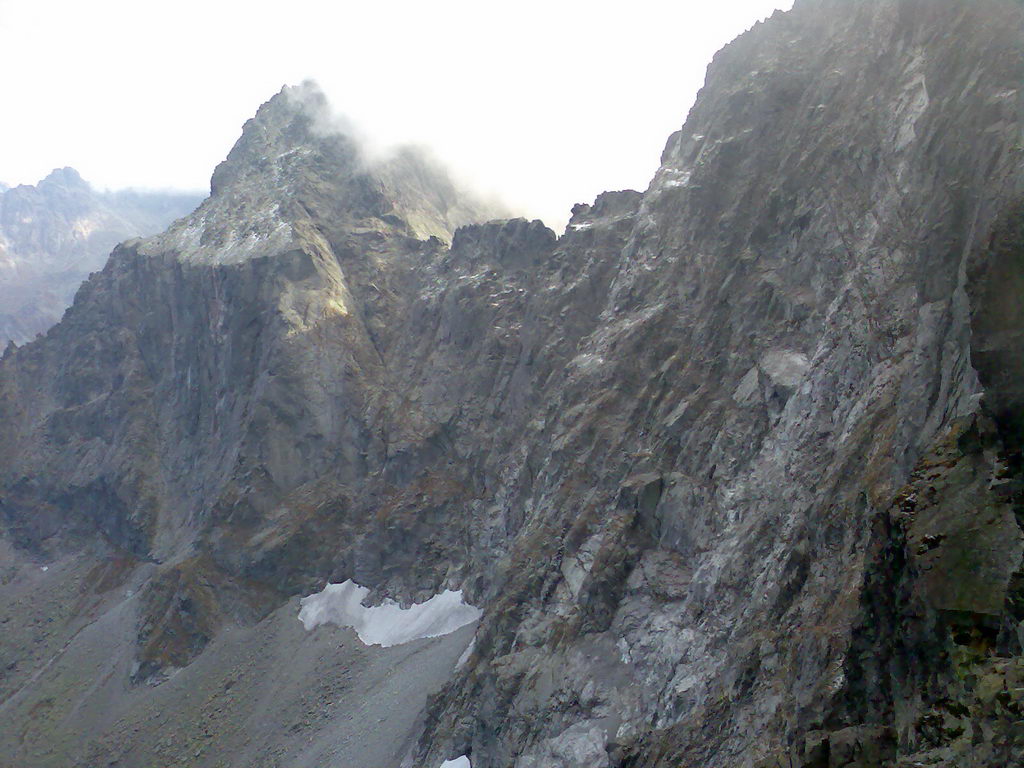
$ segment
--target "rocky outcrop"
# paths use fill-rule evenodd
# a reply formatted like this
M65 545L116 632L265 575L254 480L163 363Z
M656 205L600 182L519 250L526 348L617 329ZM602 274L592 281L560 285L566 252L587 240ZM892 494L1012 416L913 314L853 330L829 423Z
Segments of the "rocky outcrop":
M11 342L24 343L55 324L70 304L76 290L90 273L101 268L112 248L123 239L159 232L174 219L187 213L200 203L199 195L134 191L100 192L91 188L73 168L56 169L36 186L0 187L0 347Z
M52 648L48 665L7 645L0 742L24 764L145 764L219 706L239 717L212 719L211 746L258 730L262 747L246 764L316 764L297 744L315 732L347 734L339 764L369 760L365 745L324 708L343 692L351 712L368 702L322 654L336 634L295 635L296 597L348 579L406 604L457 587L484 612L469 651L440 643L429 682L401 666L405 686L380 710L400 712L403 765L432 767L465 754L476 768L549 766L894 765L935 758L953 765L1004 765L1012 751L1020 646L1019 409L1017 275L1024 10L1004 0L802 0L741 37L715 57L700 97L646 192L612 192L576 209L561 238L534 221L495 220L423 160L368 161L354 139L332 122L312 85L284 91L261 108L213 179L210 200L160 236L123 244L45 339L6 353L0 374L0 517L20 559L52 566L54 581L82 594L80 610L39 631L36 654ZM305 674L322 674L325 701L286 689L278 709L255 725L224 694L229 679L246 681L240 695L263 701L254 657L293 654ZM176 762L215 765L230 754L190 742ZM88 753L41 743L44 730L95 740ZM100 690L110 706L102 722L85 717L77 703ZM156 701L167 721L143 720ZM16 569L7 595L30 578ZM117 552L117 579L102 568Z

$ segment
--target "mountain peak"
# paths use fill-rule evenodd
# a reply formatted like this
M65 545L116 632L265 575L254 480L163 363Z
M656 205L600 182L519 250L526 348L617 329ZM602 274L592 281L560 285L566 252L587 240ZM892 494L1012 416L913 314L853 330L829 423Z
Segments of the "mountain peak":
M296 86L286 86L263 105L244 125L239 139L211 176L211 196L193 215L150 243L146 250L175 250L182 258L207 262L228 262L281 252L296 245L295 225L306 220L330 221L334 227L368 227L423 239L433 235L449 242L456 227L506 214L498 205L482 202L454 181L440 163L418 147L396 148L386 155L372 158L364 151L350 122L333 112L323 91L311 80Z
M286 86L260 107L254 116L244 124L241 135L224 161L217 166L211 178L211 195L216 196L226 188L253 174L263 175L281 160L291 162L295 155L308 154L314 150L330 149L333 161L340 161L340 169L354 170L358 160L358 151L355 141L346 133L344 120L332 116L326 96L315 82L308 80L297 86Z
M86 189L90 188L89 184L82 178L78 171L71 167L67 167L53 169L45 178L41 180L37 186L41 187L48 186L57 186L69 188Z

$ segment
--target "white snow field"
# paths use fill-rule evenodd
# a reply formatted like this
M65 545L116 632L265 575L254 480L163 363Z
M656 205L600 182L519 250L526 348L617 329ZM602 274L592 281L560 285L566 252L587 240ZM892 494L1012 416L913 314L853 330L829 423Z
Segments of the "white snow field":
M329 623L354 629L363 644L390 647L421 639L446 635L479 619L482 614L481 610L464 602L461 591L447 590L423 602L404 609L395 601L388 599L378 606L366 607L361 604L370 590L349 580L338 584L328 584L321 592L300 599L299 619L307 631L322 624ZM444 766L464 768L470 763L450 761Z
M446 761L439 768L471 768L471 763L467 756L462 756L455 759Z

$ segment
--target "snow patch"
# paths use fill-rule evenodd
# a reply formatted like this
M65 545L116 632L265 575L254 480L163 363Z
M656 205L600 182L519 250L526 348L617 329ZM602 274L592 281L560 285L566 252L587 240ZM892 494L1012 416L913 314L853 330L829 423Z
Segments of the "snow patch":
M471 762L467 756L461 756L452 760L447 760L441 764L440 768L471 768Z
M363 644L390 647L421 639L447 635L479 619L482 614L481 610L464 602L461 590L455 591L447 590L423 602L404 609L396 602L389 599L379 606L363 607L362 602L369 593L369 589L348 580L339 584L328 584L322 592L302 598L299 619L307 631L326 623L354 629Z

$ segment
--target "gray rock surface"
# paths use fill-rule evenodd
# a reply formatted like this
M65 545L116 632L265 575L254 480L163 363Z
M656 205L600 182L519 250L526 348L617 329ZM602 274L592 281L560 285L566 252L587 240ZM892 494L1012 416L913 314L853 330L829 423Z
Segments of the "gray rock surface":
M646 192L611 192L577 208L561 238L534 221L500 220L417 159L370 164L347 133L332 129L313 85L285 90L261 108L213 179L211 198L160 236L121 245L47 338L6 353L0 370L0 513L12 569L0 597L19 616L28 579L53 579L53 596L2 647L0 748L29 765L67 765L71 751L46 753L47 733L95 736L84 764L356 764L330 723L317 720L307 735L324 750L298 754L282 721L212 722L211 744L258 733L262 752L234 763L230 752L152 743L154 728L79 717L100 690L116 708L159 706L177 724L160 738L199 738L200 692L232 665L221 654L274 658L317 642L282 620L297 596L348 578L405 602L457 587L485 611L468 655L450 674L457 644L439 643L448 660L426 680L395 656L349 705L379 711L406 701L378 765L403 766L429 768L465 753L476 768L690 766L1010 765L1019 751L1022 580L1019 302L1024 56L1024 7L1008 0L800 0L719 52L684 127L669 139L657 174ZM301 682L318 674L299 658L301 670L277 679L282 711L302 709Z
M201 202L199 194L134 191L102 192L92 189L73 168L56 169L35 186L21 185L12 189L0 184L0 347L12 341L21 345L54 325L72 301L75 292L91 271L100 270L114 245L126 238L158 233L173 220L189 212Z
M0 704L0 736L4 744L4 764L81 766L134 765L258 766L397 765L409 751L421 727L425 699L445 682L472 636L472 625L442 638L422 640L387 649L363 646L352 631L326 625L307 633L297 619L297 600L288 601L257 624L225 629L196 662L171 674L157 686L131 685L135 649L130 641L140 609L142 573L120 582L108 567L101 582L83 569L93 563L91 556L72 555L51 564L46 572L30 567L5 584L0 616L7 644L26 642L24 623L34 609L51 621L65 619L69 593L78 602L74 635L58 648L45 649L48 659L27 682L10 692ZM35 640L45 636L44 619L30 629Z

